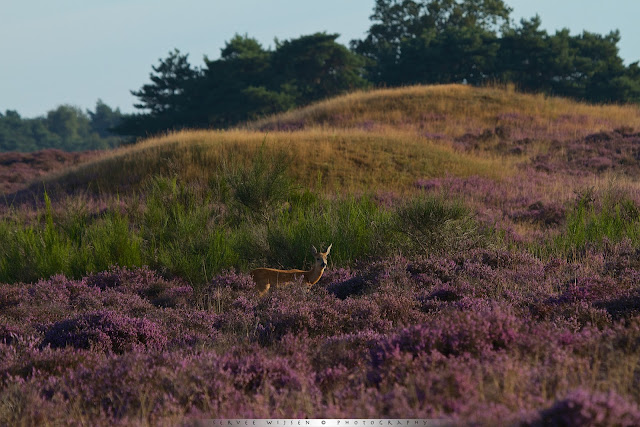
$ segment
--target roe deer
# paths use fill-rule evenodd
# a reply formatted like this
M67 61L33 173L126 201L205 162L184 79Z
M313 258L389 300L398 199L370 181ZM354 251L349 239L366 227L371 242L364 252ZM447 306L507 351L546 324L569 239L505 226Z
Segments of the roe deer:
M288 284L301 278L309 286L315 284L321 277L327 265L327 257L333 245L329 245L326 252L319 252L313 245L311 250L315 260L313 267L308 271L295 269L289 270L284 270L269 268L258 268L251 271L251 275L256 285L256 287L261 297L265 295L271 286L276 287L281 285Z

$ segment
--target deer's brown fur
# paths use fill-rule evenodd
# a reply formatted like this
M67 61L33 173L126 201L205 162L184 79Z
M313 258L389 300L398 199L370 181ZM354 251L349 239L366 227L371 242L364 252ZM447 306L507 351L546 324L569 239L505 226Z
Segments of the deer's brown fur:
M258 268L251 271L251 276L256 284L256 288L261 296L265 295L271 287L276 287L291 283L301 279L306 284L310 286L318 282L327 266L327 259L332 245L330 245L325 252L320 252L312 245L312 253L315 259L313 267L309 270L299 270L297 269L285 270L270 268Z

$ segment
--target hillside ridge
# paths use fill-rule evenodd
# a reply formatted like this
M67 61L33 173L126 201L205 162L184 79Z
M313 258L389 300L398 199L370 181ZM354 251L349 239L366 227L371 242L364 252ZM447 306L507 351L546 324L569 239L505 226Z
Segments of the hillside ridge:
M11 200L37 198L43 187L69 194L79 191L103 191L120 194L134 191L154 174L174 175L187 180L207 181L220 172L222 165L247 165L262 143L270 150L287 151L293 159L290 170L295 179L310 187L320 179L329 191L338 188L356 192L367 188L407 190L418 180L444 176L482 176L494 179L512 175L516 164L527 164L545 171L586 168L599 172L617 170L640 174L635 160L635 129L640 128L640 108L632 105L591 105L566 99L519 93L511 87L474 87L453 85L416 86L355 92L249 123L240 128L225 130L184 130L146 139L136 144L115 149L93 160L51 174L12 195Z

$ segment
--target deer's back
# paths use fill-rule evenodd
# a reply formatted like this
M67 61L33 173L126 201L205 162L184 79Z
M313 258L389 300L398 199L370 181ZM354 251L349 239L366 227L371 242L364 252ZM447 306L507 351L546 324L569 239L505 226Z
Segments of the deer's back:
M286 283L294 281L301 277L307 278L305 275L306 271L293 269L291 270L284 270L269 268L258 268L251 271L251 276L256 284L267 284L274 285Z

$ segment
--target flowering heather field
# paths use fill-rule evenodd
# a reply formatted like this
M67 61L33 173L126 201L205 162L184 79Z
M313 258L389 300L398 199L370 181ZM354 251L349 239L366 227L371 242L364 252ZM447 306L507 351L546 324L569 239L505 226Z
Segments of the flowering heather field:
M0 397L2 422L36 424L74 420L100 424L150 422L175 422L186 417L410 417L446 417L455 422L514 423L572 425L585 423L631 425L640 423L638 376L638 346L640 342L640 297L635 251L625 243L610 247L606 257L591 253L581 265L558 260L543 262L526 253L475 249L452 257L386 258L361 267L332 269L309 294L294 287L258 300L248 275L230 272L213 277L202 299L180 279L166 280L147 269L113 269L73 281L60 276L30 284L3 285L0 292L2 316L0 369L3 387Z
M62 170L89 160L98 156L98 152L76 152L70 153L55 149L48 149L29 153L22 153L14 152L0 153L0 193L9 194L21 189L33 180L50 173Z
M203 418L442 418L456 425L640 425L640 195L639 178L640 114L635 107L596 107L487 89L438 88L404 90L389 93L389 106L407 111L404 121L392 111L385 117L376 112L377 98L363 111L362 95L352 95L255 124L259 128L275 129L279 147L321 143L327 160L336 152L344 159L282 163L282 152L244 151L238 140L262 141L264 135L247 131L213 135L250 161L215 165L205 132L183 133L150 142L46 182L63 190L49 195L29 188L30 203L5 205L0 212L0 403L0 425L187 425ZM253 267L309 268L311 244L324 247L333 242L327 272L308 293L300 282L259 297L248 273ZM119 175L112 186L77 192L86 171L97 174L123 158L141 182ZM374 150L398 171L392 179L375 174L372 154L357 163L358 150ZM448 173L445 168L418 166L414 151L424 141L420 153L457 166ZM172 143L176 153L155 148ZM319 124L334 128L304 130ZM194 163L186 174L178 167ZM385 138L396 146L384 149ZM210 173L195 179L209 165ZM487 103L482 113L472 109Z

